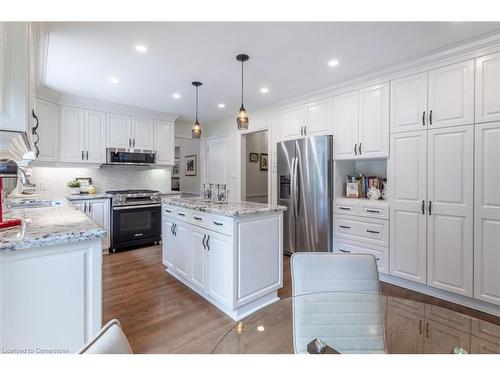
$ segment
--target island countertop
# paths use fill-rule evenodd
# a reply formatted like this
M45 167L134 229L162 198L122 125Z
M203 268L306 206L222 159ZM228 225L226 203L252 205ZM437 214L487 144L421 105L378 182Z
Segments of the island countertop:
M232 217L237 217L274 212L284 211L288 208L284 206L251 202L240 201L236 202L230 202L222 204L207 202L199 198L174 198L164 197L162 203L174 206L205 212L217 215Z
M55 206L47 207L12 209L7 209L4 213L5 219L19 218L23 220L22 226L5 229L0 229L0 250L13 250L56 245L65 243L104 238L107 232L99 226L65 199L59 199L60 204Z

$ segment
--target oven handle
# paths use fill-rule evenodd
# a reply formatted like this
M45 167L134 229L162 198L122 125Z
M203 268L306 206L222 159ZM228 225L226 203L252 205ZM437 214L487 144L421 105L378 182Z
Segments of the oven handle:
M131 209L142 208L146 208L161 207L161 204L147 204L143 205L125 206L112 207L114 211L121 210Z

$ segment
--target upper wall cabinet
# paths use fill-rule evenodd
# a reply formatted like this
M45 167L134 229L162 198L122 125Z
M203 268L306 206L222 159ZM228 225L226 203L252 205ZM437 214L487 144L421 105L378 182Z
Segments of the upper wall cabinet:
M500 53L496 53L478 58L476 60L476 93L475 98L476 102L475 111L475 119L476 123L479 123L495 121L500 121Z
M332 99L328 98L283 110L281 114L281 135L282 140L296 139L307 136L329 135L333 133L332 118Z
M6 130L27 131L29 126L30 119L29 78L30 80L29 67L29 24L26 22L0 22L0 130Z
M175 134L175 126L173 123L156 121L154 123L155 142L156 158L156 163L162 165L174 165Z
M107 134L107 147L126 148L132 147L132 117L120 114L108 113Z
M106 114L102 112L97 111L85 110L84 116L85 130L85 161L93 163L104 163L106 160Z
M334 148L336 159L377 158L389 157L389 83L384 83L341 95L333 98L333 126L336 144Z
M150 119L136 118L132 118L132 128L131 137L132 147L138 149L153 150L154 148L154 130L153 123Z
M37 98L36 101L36 111L38 119L38 129L37 127L38 141L37 146L39 150L39 157L35 160L42 161L57 161L59 154L59 108L57 104Z
M391 81L391 106L390 125L391 133L420 130L430 128L437 128L470 124L474 123L474 71L473 60L463 62L451 65Z

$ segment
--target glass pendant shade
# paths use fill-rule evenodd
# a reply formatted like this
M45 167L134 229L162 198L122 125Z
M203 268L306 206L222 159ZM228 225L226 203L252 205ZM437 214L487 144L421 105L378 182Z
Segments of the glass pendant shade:
M192 139L200 139L201 137L201 126L198 120L198 87L202 85L202 83L197 81L191 83L193 84L191 85L195 86L196 90L195 113L195 121L192 128Z
M248 124L249 122L248 115L244 107L242 106L241 105L237 118L237 124L238 130L244 130L248 129Z

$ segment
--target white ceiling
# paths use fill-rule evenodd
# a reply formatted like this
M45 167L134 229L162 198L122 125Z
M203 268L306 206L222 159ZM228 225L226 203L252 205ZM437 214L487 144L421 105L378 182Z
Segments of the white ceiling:
M127 105L178 114L187 119L194 118L194 89L190 82L197 79L203 82L200 92L200 122L209 122L224 117L235 116L240 103L240 66L234 58L239 53L249 53L250 59L245 65L245 105L249 111L258 108L406 61L432 51L500 28L500 23L442 22L399 23L337 22L315 23L304 22L236 23L191 23L187 22L139 23L48 23L49 41L45 85L64 93ZM147 54L139 54L134 47L138 42L148 47ZM332 69L326 63L332 59L338 59L341 63ZM263 96L258 90L264 86L269 88L269 93ZM109 83L109 77L119 77L120 84ZM171 98L174 91L181 95L180 99ZM217 108L218 103L226 103L225 109Z

